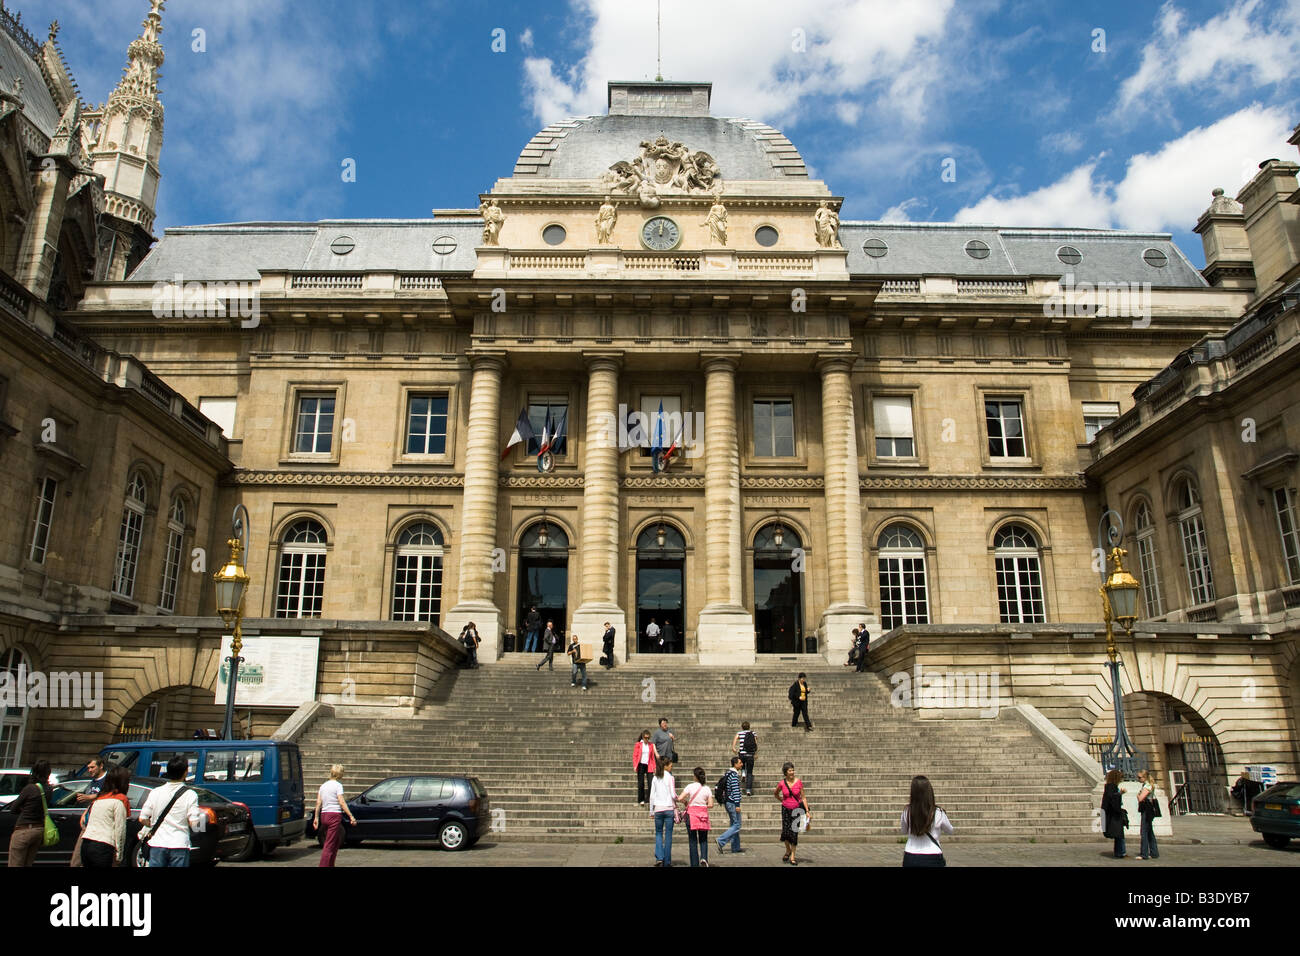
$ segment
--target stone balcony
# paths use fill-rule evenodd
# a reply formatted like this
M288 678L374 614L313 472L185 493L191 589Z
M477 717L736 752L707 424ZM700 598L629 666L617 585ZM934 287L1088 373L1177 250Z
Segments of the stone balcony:
M847 279L846 252L842 249L820 249L808 251L771 252L739 251L729 248L672 251L663 253L606 246L574 251L559 252L552 249L511 249L490 246L477 248L478 264L474 274L476 278L640 279L644 278L809 279Z

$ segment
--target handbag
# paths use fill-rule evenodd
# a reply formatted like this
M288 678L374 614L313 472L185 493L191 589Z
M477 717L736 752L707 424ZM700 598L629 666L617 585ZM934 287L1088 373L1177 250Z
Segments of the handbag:
M49 814L43 785L37 784L42 800L44 824L43 845L46 848L57 846L60 841L60 834L57 825Z

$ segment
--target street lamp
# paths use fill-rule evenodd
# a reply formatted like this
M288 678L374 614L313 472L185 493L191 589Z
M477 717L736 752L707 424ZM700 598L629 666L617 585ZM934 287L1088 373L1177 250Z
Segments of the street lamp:
M246 591L250 580L243 563L247 549L249 516L245 507L241 504L236 506L232 514L232 536L228 541L230 556L226 564L214 574L216 604L218 613L226 626L233 628L231 656L226 659L229 665L226 707L222 739L233 740L233 718L239 665L242 661L242 621Z
M1114 740L1102 751L1101 762L1104 769L1119 768L1129 780L1146 766L1145 758L1129 738L1124 720L1119 671L1120 662L1113 631L1113 623L1117 621L1130 637L1137 617L1137 599L1140 583L1122 566L1122 558L1127 552L1118 545L1123 535L1123 520L1115 511L1109 510L1102 515L1098 530L1098 550L1104 555L1103 537L1107 538L1111 547L1110 554L1113 570L1107 575L1106 562L1103 556L1100 587L1106 630L1108 664L1110 672L1116 729Z
M547 522L545 508L543 514L543 521L538 533L538 545L542 548L547 548L549 540L549 531Z
M773 544L778 549L782 548L784 539L784 531L780 515L778 510L777 515L777 523L773 533Z
M657 527L656 538L657 544L660 549L664 549L666 545L666 527L661 515L661 518Z

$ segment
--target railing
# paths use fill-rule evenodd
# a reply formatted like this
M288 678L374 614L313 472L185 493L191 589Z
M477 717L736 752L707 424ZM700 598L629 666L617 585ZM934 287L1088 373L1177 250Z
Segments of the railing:
M1213 604L1209 604L1189 609L1187 613L1188 621L1196 623L1214 622L1218 622L1218 615L1217 606Z
M1153 412L1158 413L1162 412L1178 402L1184 394L1180 375L1160 391L1148 399Z
M892 279L890 280L885 280L882 285L882 292L889 293L918 293L920 290L920 279Z
M0 284L0 305L17 318L26 320L29 294L25 288L12 280L6 275L0 274L4 276Z
M1300 607L1300 587L1283 588L1282 594L1284 607L1289 609Z
M363 288L364 276L355 274L300 274L292 275L291 284L292 289L359 290Z
M1235 351L1230 355L1234 370L1239 370L1253 363L1275 348L1277 343L1275 328L1270 328L1266 333L1251 340Z
M586 256L569 254L525 253L511 253L509 259L509 267L513 269L532 269L536 270L561 269L586 269Z
M155 377L148 372L144 372L141 379L140 390L143 394L164 409L170 410L172 392Z
M813 261L810 257L739 254L737 258L737 270L743 272L766 271L798 272L809 273L814 271Z
M958 279L956 283L958 293L985 295L1024 295L1027 291L1027 286L1025 280L992 280Z
M400 290L440 290L442 285L439 277L428 275L401 275L400 280Z
M1137 429L1141 423L1140 414L1135 407L1107 426L1116 440Z
M697 272L702 269L702 258L698 255L690 256L647 255L630 254L625 256L624 265L630 271L664 271Z
M184 424L199 435L205 436L207 432L207 419L192 406L187 403L183 403L181 409L181 417Z

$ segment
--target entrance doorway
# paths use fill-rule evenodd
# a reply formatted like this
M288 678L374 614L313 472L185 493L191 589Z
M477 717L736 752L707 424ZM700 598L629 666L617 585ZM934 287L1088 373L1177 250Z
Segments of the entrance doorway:
M541 618L541 626L543 633L548 620L553 621L555 630L562 640L567 632L567 592L568 538L563 530L542 520L526 530L520 542L517 617L519 639L515 646L521 650L526 632L524 624L530 608L535 606Z
M793 654L803 652L801 574L794 570L794 549L802 547L802 540L796 532L776 522L759 529L754 542L754 613L757 653Z
M648 527L638 537L636 544L637 553L636 653L685 653L684 624L685 541L680 531L661 521L657 526ZM659 638L651 638L646 632L652 620L660 630Z

